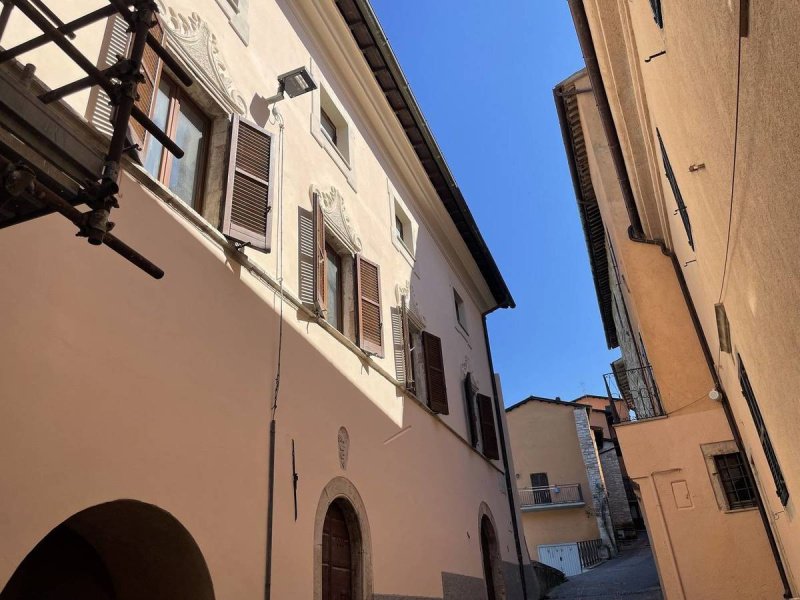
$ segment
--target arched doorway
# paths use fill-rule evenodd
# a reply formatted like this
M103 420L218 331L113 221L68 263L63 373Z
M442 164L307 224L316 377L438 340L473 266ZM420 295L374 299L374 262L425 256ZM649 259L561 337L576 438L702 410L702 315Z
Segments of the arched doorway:
M502 563L495 529L487 509L480 518L480 539L482 563L487 595L487 600L506 600L506 591L502 568Z
M213 588L205 561L192 536L172 515L153 505L131 500L120 500L91 507L74 515L56 527L37 544L20 564L0 594L0 600L27 600L31 598L46 598L50 600L137 600L145 597L151 600L214 600Z
M321 495L315 520L314 572L314 600L367 600L372 598L371 546L369 524L363 502L353 484L343 477L336 477L328 483Z

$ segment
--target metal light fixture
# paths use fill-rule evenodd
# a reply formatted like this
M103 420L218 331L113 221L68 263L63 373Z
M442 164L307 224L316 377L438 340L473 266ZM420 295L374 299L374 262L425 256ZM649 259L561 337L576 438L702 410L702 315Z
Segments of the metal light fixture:
M318 87L306 67L300 67L278 76L278 92L273 96L266 99L266 104L273 104L281 100L286 96L293 98L314 90Z
M298 96L311 91L317 88L317 86L306 67L301 67L278 76L279 89L285 92L291 99Z

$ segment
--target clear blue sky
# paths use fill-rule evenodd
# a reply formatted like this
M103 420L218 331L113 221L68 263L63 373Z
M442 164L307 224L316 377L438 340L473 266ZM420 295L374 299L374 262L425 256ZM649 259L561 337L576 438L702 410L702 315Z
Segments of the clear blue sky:
M500 372L507 406L531 394L572 399L584 393L604 393L602 376L618 353L607 351L583 236L552 95L554 85L584 66L566 2L533 0L373 0L373 5L415 95L518 305L516 309L498 311L488 318L496 371Z

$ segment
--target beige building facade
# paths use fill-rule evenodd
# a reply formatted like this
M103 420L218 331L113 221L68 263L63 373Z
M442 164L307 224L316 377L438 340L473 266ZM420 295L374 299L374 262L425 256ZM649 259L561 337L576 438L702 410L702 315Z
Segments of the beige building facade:
M108 93L85 89L46 106L36 97L85 75L52 43L0 65L3 126L27 120L51 125L0 135L6 191L15 197L0 209L0 282L0 397L3 401L0 554L0 597L169 598L534 599L539 593L514 505L516 492L485 327L488 313L514 303L366 1L164 0L156 3L160 21L149 30L170 55L165 59L148 46L137 106L185 150L183 159L172 157L142 125L133 124L119 184L114 233L164 271L163 279L152 278L110 250L75 238L75 226L56 213L30 220L46 198L84 185L75 174L102 165L110 135ZM129 29L117 14L79 30L69 42L103 70L127 50ZM19 10L13 11L0 41L6 50L40 33ZM285 98L276 103L277 77L304 66L316 88L294 98L287 79ZM48 5L67 23L108 4L82 0ZM180 69L194 81L186 87Z
M787 94L798 73L793 57L800 12L791 2L707 2L604 2L573 0L569 2L588 69L562 82L554 91L609 345L623 352L607 379L610 393L627 400L615 426L631 478L637 486L667 598L774 598L798 596L798 527L793 486L798 475L795 431L800 413L786 393L800 383L792 358L798 349L797 294L800 266L795 244L800 222L795 196L797 143L797 117Z
M612 517L604 472L591 419L592 408L588 405L532 396L507 408L506 416L525 535L531 557L560 570L568 576L575 575L616 553L615 526Z

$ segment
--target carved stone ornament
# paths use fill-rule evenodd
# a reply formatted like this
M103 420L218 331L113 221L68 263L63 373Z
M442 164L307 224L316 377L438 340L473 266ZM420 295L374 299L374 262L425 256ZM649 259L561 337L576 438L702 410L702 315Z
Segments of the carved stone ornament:
M401 304L403 297L405 297L409 317L419 329L425 329L426 325L426 321L423 317L416 299L412 294L410 288L410 282L407 281L402 284L395 284L395 292L396 302L398 306Z
M316 187L312 187L312 195L317 194L320 200L325 222L329 229L344 246L353 254L359 253L362 249L362 242L356 231L347 211L344 198L336 187L331 186L329 190L325 191Z
M342 470L346 470L349 451L349 435L345 427L340 427L337 438L339 462Z
M242 115L246 115L246 103L244 98L235 88L229 73L229 69L220 51L216 37L211 31L208 25L195 11L188 17L166 6L162 0L157 0L159 13L165 26L165 44L199 84L213 96L214 100L228 111Z
M476 392L480 390L479 382L475 374L475 371L472 364L471 358L467 355L461 365L461 370L462 378L465 378L467 374L470 374L472 386L474 391Z

